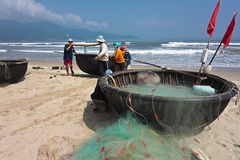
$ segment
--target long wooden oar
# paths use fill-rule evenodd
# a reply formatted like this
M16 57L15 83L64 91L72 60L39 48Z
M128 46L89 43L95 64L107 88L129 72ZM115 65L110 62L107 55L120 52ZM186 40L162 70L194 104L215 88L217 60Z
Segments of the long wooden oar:
M84 53L87 53L86 47L93 46L101 45L98 43L92 43L80 42L76 42L72 44L75 46L83 46L84 48ZM67 42L65 45L68 44Z
M86 46L84 47L92 46L96 46L100 44L98 43L87 43L83 42L85 43L81 42L83 43L80 42L76 43L76 42L72 45L77 46Z
M149 65L154 66L158 68L163 68L161 66L154 64L142 61L138 60L132 60L139 63L140 63Z

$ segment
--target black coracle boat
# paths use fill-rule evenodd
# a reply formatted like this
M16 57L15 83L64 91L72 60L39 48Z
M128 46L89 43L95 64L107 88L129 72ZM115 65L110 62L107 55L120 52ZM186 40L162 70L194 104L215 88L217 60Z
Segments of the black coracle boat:
M199 73L196 72L180 71L164 69L158 70L131 70L113 73L111 76L107 75L101 78L99 82L110 107L120 114L124 113L127 111L131 111L145 123L144 119L155 128L166 131L170 131L175 133L192 132L198 133L217 118L224 110L232 97L239 93L238 87L233 83L218 76L208 74L200 75L206 77L199 82ZM179 97L161 96L141 94L130 92L120 88L132 84L137 84L137 77L138 73L145 72L155 72L159 76L160 80L159 84L163 84L175 86L186 86L191 87L198 81L200 85L208 85L216 90L216 94L207 96L195 96L186 98Z
M0 83L14 83L22 79L24 76L27 70L28 64L28 59L18 59L16 60L0 60Z
M75 55L76 59L76 62L79 68L84 72L92 75L96 75L96 76L100 75L97 65L97 61L93 58L97 56L97 54L93 54L87 53L85 54L77 54ZM113 72L114 70L114 63L115 65L114 61L109 60L108 64L109 70L110 68Z

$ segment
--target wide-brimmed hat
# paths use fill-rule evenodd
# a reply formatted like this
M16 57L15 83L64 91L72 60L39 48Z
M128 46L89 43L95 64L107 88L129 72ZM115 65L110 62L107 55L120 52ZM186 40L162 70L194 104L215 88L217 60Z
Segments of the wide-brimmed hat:
M95 40L98 42L105 42L105 38L104 40L103 36L99 35L97 39Z
M70 38L69 37L68 42L73 42L73 40L74 39Z

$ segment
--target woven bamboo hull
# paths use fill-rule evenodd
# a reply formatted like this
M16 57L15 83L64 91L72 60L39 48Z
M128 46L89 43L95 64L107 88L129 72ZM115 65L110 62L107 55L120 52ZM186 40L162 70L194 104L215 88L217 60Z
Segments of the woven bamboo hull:
M200 97L188 98L166 97L154 96L141 94L131 93L119 89L113 86L113 81L107 76L100 79L100 84L107 99L110 107L111 107L121 114L124 113L130 109L129 106L131 106L136 114L141 120L143 115L147 120L149 124L158 129L163 130L176 132L191 131L197 131L201 130L206 126L212 122L221 114L228 104L231 98L237 94L238 89L236 85L226 80L216 76L212 75L204 75L208 78L200 84L209 85L217 90L217 95ZM197 77L192 76L188 73L197 75L199 73L189 72L183 72L185 71L178 72L167 70L153 70L161 77L161 84L178 85L191 86L196 83ZM133 70L129 71L117 72L112 75L116 82L120 87L136 83L136 74L143 70ZM157 118L159 118L161 124L159 125Z
M96 54L77 54L75 55L76 59L76 62L80 70L81 70L86 73L93 75L100 75L98 68L98 66L96 65L98 65L96 60L94 60L94 56L95 57L98 55ZM108 64L109 68L113 71L114 71L114 63L113 61L109 61Z
M6 78L5 73L5 67L4 65L0 65L0 83L14 83L22 79L24 76L27 70L28 64L28 60L26 59L22 59L18 60L0 60L0 62L3 62L7 64L11 78L9 79Z

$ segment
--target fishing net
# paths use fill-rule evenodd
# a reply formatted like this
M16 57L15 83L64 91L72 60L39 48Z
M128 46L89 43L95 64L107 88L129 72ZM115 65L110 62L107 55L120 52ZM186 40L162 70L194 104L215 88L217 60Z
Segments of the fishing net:
M162 70L160 71L127 71L123 74L117 74L111 78L103 78L100 84L105 96L106 96L110 107L120 114L130 111L132 116L120 119L118 122L98 132L95 138L90 140L77 152L77 159L133 159L159 159L168 160L195 159L191 154L201 155L196 148L195 144L200 144L200 140L193 138L195 143L185 143L185 137L192 137L205 129L209 129L208 125L216 119L222 113L229 101L230 94L236 94L230 91L235 89L234 85L220 78L213 76L209 76L205 78L199 77L197 73L168 70ZM212 87L203 87L208 85ZM117 87L114 83L118 84Z
M119 89L121 89L135 93L139 93L147 95L165 96L176 97L185 97L185 98L197 96L203 96L214 95L215 93L215 89L208 85L193 85L195 84L189 85L174 85L170 83L171 84L162 84L164 80L164 77L160 78L160 76L156 73L149 71L147 72L139 72L136 77L136 83L125 86Z
M96 136L86 142L76 153L75 160L82 160L86 159L93 160L144 160L148 159L155 160L194 160L198 158L192 156L193 154L192 150L188 148L188 147L181 138L177 138L176 136L166 135L161 135L152 129L145 125L143 125L136 120L133 115L129 113L126 117L120 119L115 123L105 128L103 128L97 131Z
M208 123L210 121L221 113L221 100L219 97L219 102L217 102L218 109L214 108L215 110L212 109L209 103L201 101L201 97L206 96L215 95L215 89L209 86L205 85L196 85L181 77L177 78L174 76L170 76L166 74L158 74L154 72L146 71L137 73L136 78L136 82L121 87L120 90L127 91L129 94L126 100L127 107L136 115L141 122L150 126L158 130L164 130L171 133L174 132L180 134L195 134L201 132ZM136 93L140 95L139 98L133 98L132 93ZM151 98L146 99L146 96L151 96ZM199 102L203 105L198 105ZM190 81L195 82L194 79ZM216 110L219 112L214 112Z
M137 75L137 79L136 77L137 84L143 85L144 84L159 84L160 82L160 78L156 73L152 72L142 72L138 74Z
M196 96L194 89L192 87L180 86L175 86L159 84L158 85L150 84L140 84L142 85L137 84L133 84L121 88L121 90L124 90L129 92L143 94L143 93L146 95L165 96L178 97L186 98L192 96ZM199 88L195 87L201 91L198 91L203 94L201 95L204 95L204 91L200 90L200 86Z

